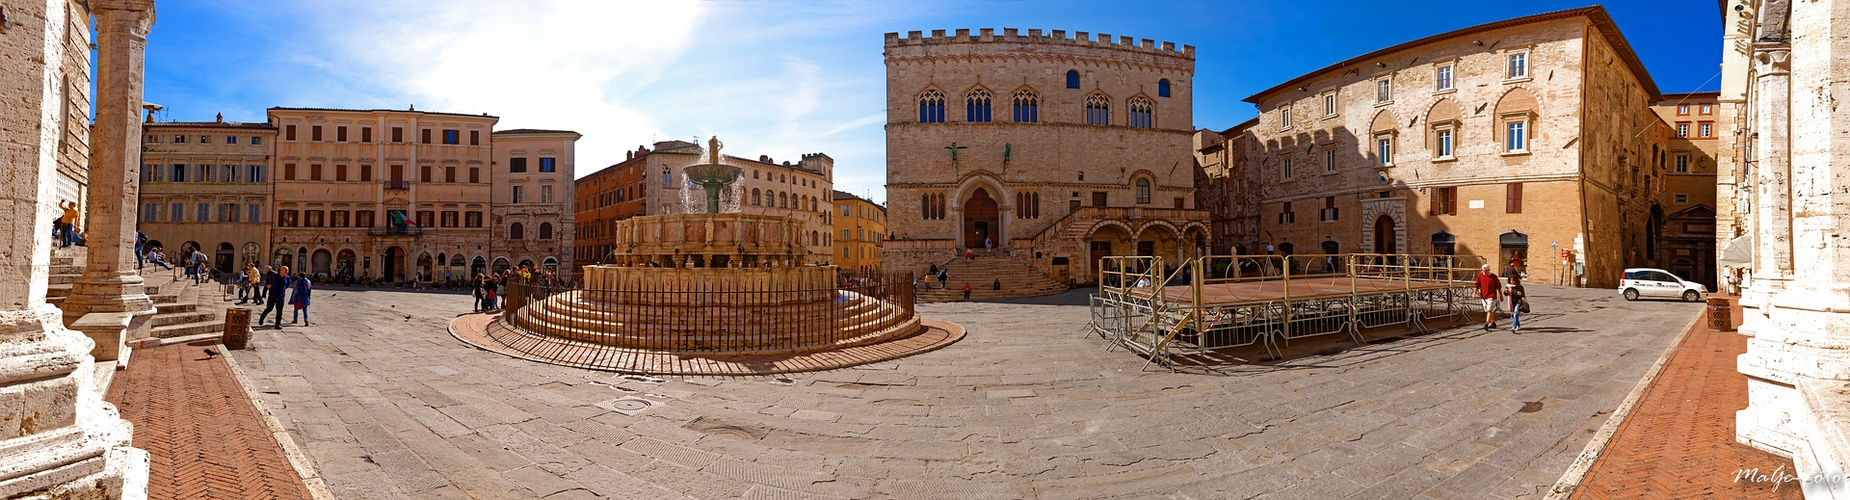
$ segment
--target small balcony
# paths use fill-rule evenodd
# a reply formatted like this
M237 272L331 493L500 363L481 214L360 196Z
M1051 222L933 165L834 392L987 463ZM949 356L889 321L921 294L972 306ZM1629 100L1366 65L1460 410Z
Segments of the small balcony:
M413 225L405 225L407 226L394 227L390 226L386 227L378 227L370 228L370 234L373 236L403 236L416 237L421 236L422 227Z
M408 190L410 186L410 181L395 180L393 181L384 181L386 191L387 190Z

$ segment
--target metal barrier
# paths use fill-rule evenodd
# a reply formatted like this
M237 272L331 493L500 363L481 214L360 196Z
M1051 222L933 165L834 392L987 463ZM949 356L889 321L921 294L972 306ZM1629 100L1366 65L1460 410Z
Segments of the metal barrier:
M1117 256L1100 259L1099 292L1092 297L1091 331L1112 342L1112 348L1124 347L1173 370L1172 355L1175 349L1207 350L1260 345L1269 355L1282 357L1281 342L1340 333L1364 345L1363 330L1399 325L1426 332L1425 320L1461 315L1475 303L1472 283L1484 259L1474 256L1398 254L1304 254L1300 255L1216 255L1184 260L1171 269L1159 256Z

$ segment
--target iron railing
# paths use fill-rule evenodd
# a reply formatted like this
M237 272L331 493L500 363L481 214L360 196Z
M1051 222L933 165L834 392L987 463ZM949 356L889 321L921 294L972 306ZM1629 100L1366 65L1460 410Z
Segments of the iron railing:
M408 225L407 226L397 227L390 226L370 228L370 234L374 236L420 236L422 232L422 226Z
M395 181L384 181L384 188L388 190L408 190L410 186L410 181L397 180Z
M909 274L839 279L836 287L801 289L770 289L763 283L740 282L730 285L694 281L688 289L670 285L678 280L665 279L636 289L599 289L576 287L557 281L512 279L505 288L504 316L488 328L488 336L514 348L543 350L528 354L569 361L574 365L620 371L637 371L634 356L667 353L707 356L746 355L772 356L862 345L912 334L906 327L917 324L914 291ZM658 373L674 373L673 366L664 366Z

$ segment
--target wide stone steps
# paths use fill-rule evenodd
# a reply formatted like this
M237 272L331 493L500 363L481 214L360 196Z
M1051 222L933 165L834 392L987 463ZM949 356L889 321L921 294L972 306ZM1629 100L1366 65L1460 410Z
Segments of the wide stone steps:
M217 333L222 334L224 326L222 321L211 320L196 322L152 327L151 336L157 338L168 338Z
M892 336L910 334L916 331L917 317L905 315L899 308L879 304L873 299L864 297L858 300L877 306L855 314L828 319L773 324L759 323L765 327L741 334L730 334L707 327L686 324L664 325L604 322L566 315L551 315L542 313L552 302L535 304L514 313L510 320L516 325L537 333L577 341L626 348L663 350L720 351L731 353L766 353L807 351L834 346L848 346L880 341Z
M774 324L804 321L824 313L833 315L854 314L878 306L877 301L853 300L845 307L838 301L802 304L763 306L666 307L660 306L607 304L577 300L576 296L566 295L546 302L544 306L549 313L597 321L646 324L734 322L746 321L762 324Z
M691 310L681 315L631 315L618 312L602 313L575 305L567 305L569 301L551 300L522 309L519 320L529 325L582 329L592 332L639 338L651 336L680 337L713 333L712 324L751 325L747 334L770 338L788 338L820 331L834 332L843 330L864 329L872 324L887 320L893 312L875 300L863 297L837 311L821 311L806 308L797 312L802 315L780 314L777 319L746 319L724 314L704 314ZM658 311L671 308L650 308Z
M920 302L943 302L963 300L962 288L967 284L972 288L970 300L986 300L1047 295L1065 292L1067 287L1012 257L996 255L985 255L968 262L958 259L948 264L949 283L934 283L930 291L920 291L917 296ZM1002 285L1002 290L994 290L994 284L999 280Z

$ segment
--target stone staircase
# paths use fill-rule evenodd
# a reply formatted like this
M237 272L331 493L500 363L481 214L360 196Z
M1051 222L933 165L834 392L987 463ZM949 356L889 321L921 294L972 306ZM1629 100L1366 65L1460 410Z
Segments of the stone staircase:
M151 319L150 338L133 343L145 347L217 338L223 334L223 315L216 283L194 285L182 275L150 265L143 272L145 291L153 301L158 313ZM53 250L48 281L47 301L60 309L71 292L72 284L85 270L86 247L74 246Z
M934 281L932 290L919 292L918 297L919 302L945 302L962 300L962 287L967 284L972 287L971 300L987 300L1048 295L1066 292L1067 286L1032 268L1022 261L1003 254L980 254L967 264L961 257L939 267L949 267L949 287ZM1002 290L994 290L994 284L999 279L1002 285Z

